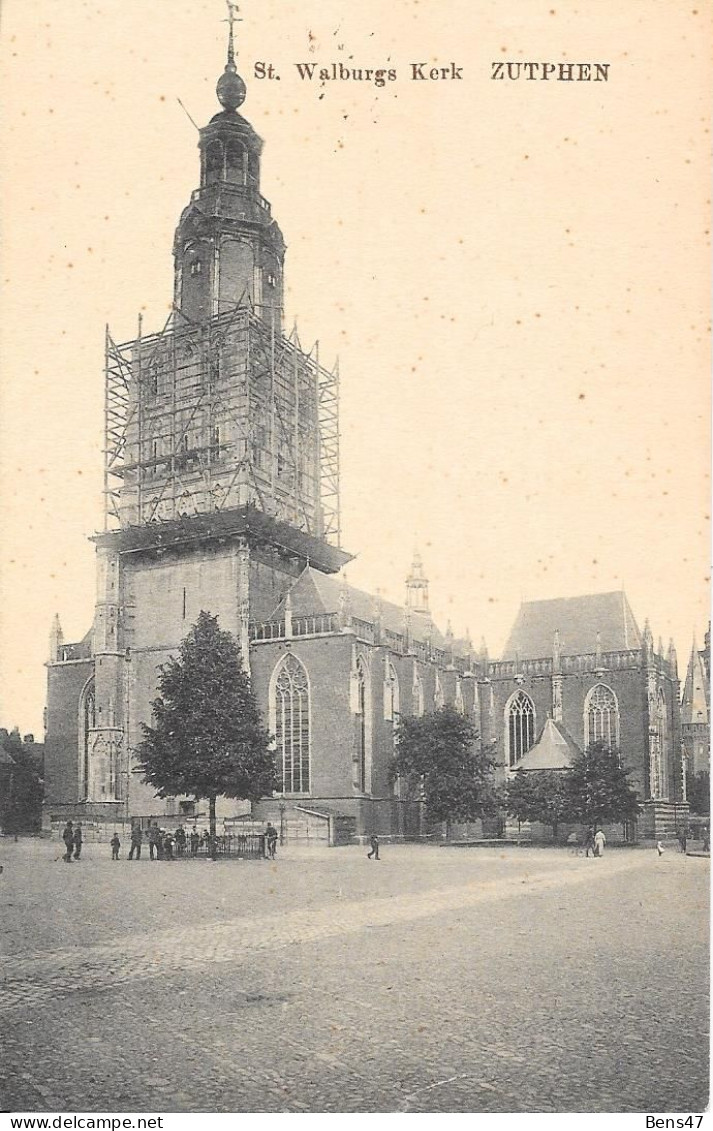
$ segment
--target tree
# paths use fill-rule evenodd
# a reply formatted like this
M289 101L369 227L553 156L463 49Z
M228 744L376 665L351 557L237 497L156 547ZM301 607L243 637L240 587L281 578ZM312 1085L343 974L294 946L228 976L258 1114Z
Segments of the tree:
M533 771L517 770L508 781L506 787L506 801L508 813L520 822L535 821L551 826L556 841L559 822L571 814L572 802L568 770L539 770Z
M11 732L0 728L0 747L13 761L0 760L0 825L5 833L36 832L41 828L41 812L43 796L42 763L36 752L32 736L28 736L26 741L22 740L19 730L16 726Z
M498 799L493 780L495 761L492 748L480 749L477 743L477 730L473 724L451 706L445 706L433 713L418 717L401 716L396 735L396 748L392 766L392 778L400 777L410 785L412 792L420 788L425 801L427 819L434 822L444 821L448 824L453 820L471 820L496 812Z
M216 617L202 611L182 643L177 657L170 660L159 669L158 696L152 703L152 727L142 723L144 738L135 751L147 780L161 797L184 794L209 801L211 843L215 851L216 823L216 797L220 795L254 801L273 792L276 786L275 762L269 733L263 726L258 707L242 664L239 646L231 634L220 629Z
M710 771L704 770L696 773L687 770L686 781L686 794L689 804L691 813L700 816L710 816Z
M582 821L591 829L605 822L622 822L636 817L639 810L638 795L628 780L629 770L622 764L619 751L601 742L595 742L584 752L576 755L568 772L568 787L570 794L570 810L573 818Z

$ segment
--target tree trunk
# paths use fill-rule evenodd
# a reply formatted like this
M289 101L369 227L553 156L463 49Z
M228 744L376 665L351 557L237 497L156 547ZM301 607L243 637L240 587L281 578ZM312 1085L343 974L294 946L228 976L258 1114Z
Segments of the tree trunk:
M211 795L209 799L209 825L210 847L211 858L215 861L217 853L216 836L217 838L216 827L216 795Z

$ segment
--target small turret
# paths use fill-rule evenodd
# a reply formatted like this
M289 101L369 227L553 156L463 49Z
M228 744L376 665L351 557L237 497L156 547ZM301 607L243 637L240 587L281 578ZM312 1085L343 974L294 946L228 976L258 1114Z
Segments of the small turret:
M646 618L642 642L642 651L645 661L648 662L653 659L653 652L654 648L653 641L653 636L648 618Z
M671 675L674 679L678 677L677 654L673 639L671 638L669 642L667 657Z
M421 557L417 549L414 553L410 574L406 577L406 605L414 614L430 618L428 580L425 576Z
M56 613L53 620L49 636L49 658L50 662L56 662L60 657L60 649L64 641L63 633L58 613Z

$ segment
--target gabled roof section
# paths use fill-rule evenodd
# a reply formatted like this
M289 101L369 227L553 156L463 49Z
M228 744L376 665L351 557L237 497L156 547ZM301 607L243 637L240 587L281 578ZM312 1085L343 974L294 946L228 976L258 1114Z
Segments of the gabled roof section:
M595 652L599 631L602 652L639 649L643 641L624 591L606 593L585 595L577 597L527 602L522 604L503 652L503 659L537 659L551 657L555 632L559 631L561 655L591 654Z
M704 658L694 645L688 664L681 705L681 725L689 725L693 724L708 725L710 716L710 684L704 666Z
M579 748L563 726L548 717L537 742L524 756L516 768L524 771L547 770L563 770L569 768L573 757L580 752Z
M373 624L378 605L380 611L381 621L384 628L397 633L403 633L405 628L405 611L403 607L346 584L337 577L328 575L307 565L289 591L293 616L306 616L321 613L337 613L340 609L340 596L346 596L351 616ZM428 621L422 614L411 614L411 636L422 643L428 636ZM430 638L435 648L444 648L446 638L430 620L431 629ZM284 614L284 599L274 612L273 617L278 618Z
M0 747L0 765L4 765L10 767L15 765L15 761L12 757L4 748Z

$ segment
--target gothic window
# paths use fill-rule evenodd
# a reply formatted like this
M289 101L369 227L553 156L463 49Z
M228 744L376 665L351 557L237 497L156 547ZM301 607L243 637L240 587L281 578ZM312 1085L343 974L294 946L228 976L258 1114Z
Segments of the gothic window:
M387 660L384 687L384 719L392 722L395 730L399 720L400 710L400 697L398 677L395 668L391 662Z
M200 260L194 260L190 265L190 276L198 276L202 274L202 264Z
M532 746L534 742L535 720L534 704L530 698L520 689L509 701L505 711L506 733L508 748L508 765L512 767L518 763Z
M356 677L357 685L356 708L357 719L356 748L357 777L356 784L360 792L367 792L370 786L368 765L369 759L369 705L370 701L369 690L369 674L363 657L359 656L356 662Z
M619 711L617 698L612 689L601 683L591 689L586 697L584 714L586 745L589 746L596 742L601 742L611 749L616 749L619 745Z
M274 683L273 707L275 715L274 731L276 739L278 767L278 778L283 793L308 793L310 788L310 697L307 673L302 663L294 655L290 654L280 661Z
M96 725L95 684L93 677L92 677L85 686L80 703L81 726L80 731L80 771L79 794L80 798L86 800L89 794L89 780L90 732Z

